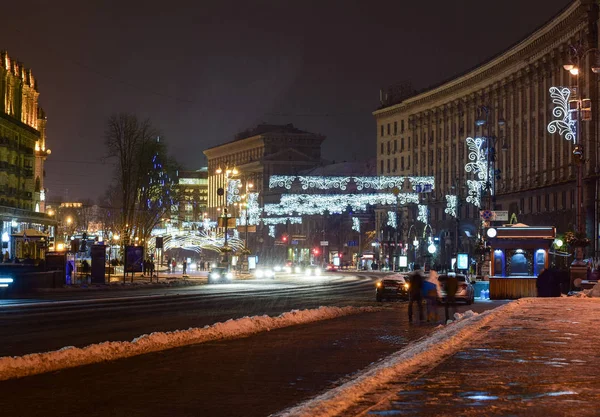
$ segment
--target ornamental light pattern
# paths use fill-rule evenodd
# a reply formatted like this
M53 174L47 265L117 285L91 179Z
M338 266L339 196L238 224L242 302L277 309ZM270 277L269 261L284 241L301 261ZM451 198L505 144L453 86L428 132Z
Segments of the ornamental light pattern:
M468 173L473 173L477 175L478 179L484 183L487 181L488 175L487 167L486 152L483 146L485 142L485 138L479 137L473 138L469 137L466 140L469 152L468 156L469 162L465 164L465 171Z
M315 215L322 215L326 210L331 214L340 214L346 211L349 206L354 211L365 211L369 205L390 205L395 204L400 200L418 201L418 195L416 197L399 195L398 197L391 193L379 193L375 194L282 194L280 204L265 204L264 209L264 213L269 216Z
M300 217L273 217L269 218L262 218L261 221L262 221L264 225L270 225L287 224L289 221L289 224L302 224L302 218Z
M262 211L259 206L258 199L259 193L248 193L247 198L247 208L248 212L246 214L246 209L240 211L240 217L237 221L238 225L246 226L246 216L248 219L248 225L257 225L260 220L260 216Z
M482 182L475 180L467 180L468 194L466 198L466 201L478 207L482 207L481 206Z
M397 221L396 212L394 211L388 211L387 214L387 225L395 229L396 227L397 229Z
M429 189L431 192L435 187L435 180L433 176L425 176L421 177L408 177L411 186L414 191L423 190Z
M352 220L352 230L353 230L360 233L360 219L357 217L353 217Z
M282 188L291 189L292 182L294 181L296 177L295 176L277 175L272 175L269 179L269 187L270 189L275 188Z
M230 205L241 201L241 197L239 191L241 183L241 179L229 179L227 185L227 204Z
M445 213L449 214L451 216L456 218L457 216L458 197L455 195L446 195L445 197L447 201L447 205L445 209Z
M341 177L307 176L299 176L298 179L301 185L303 190L307 190L310 188L314 188L324 190L331 189L335 189L346 190L347 186L351 179L351 177Z
M268 228L268 235L271 237L275 238L275 225L269 225Z
M426 205L418 205L418 210L417 221L419 221L426 224L428 223L428 209Z
M572 120L570 116L568 104L571 93L570 89L566 87L550 87L549 91L553 104L555 104L552 113L557 119L552 121L548 124L547 129L550 134L554 134L558 131L559 135L563 136L566 140L575 142L576 138L576 120Z
M401 176L363 176L361 177L352 177L352 180L356 183L356 187L358 191L365 189L382 190L395 188L402 188L405 181L405 177Z

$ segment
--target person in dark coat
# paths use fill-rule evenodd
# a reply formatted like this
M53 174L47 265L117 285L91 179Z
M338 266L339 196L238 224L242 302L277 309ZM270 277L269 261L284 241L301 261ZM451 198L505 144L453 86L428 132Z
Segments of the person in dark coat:
M538 297L552 297L553 275L550 269L543 269L541 273L538 276L536 281L537 293Z
M412 322L413 312L413 303L416 302L420 321L424 320L423 314L422 297L423 278L424 279L423 273L419 264L414 264L414 271L409 274L409 297L408 314L409 322Z

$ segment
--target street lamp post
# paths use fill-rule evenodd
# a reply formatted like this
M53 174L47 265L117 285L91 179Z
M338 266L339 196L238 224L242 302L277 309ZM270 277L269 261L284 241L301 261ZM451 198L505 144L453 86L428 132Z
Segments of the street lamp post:
M223 250L224 254L223 258L223 262L227 268L229 268L228 239L228 197L229 179L235 176L239 173L236 167L229 169L227 166L224 170L219 167L216 171L216 175L222 175L223 182L222 180L223 187L221 188L222 192L220 194L218 189L218 194L223 196L224 200L223 203L223 211L222 215L224 226L224 241Z

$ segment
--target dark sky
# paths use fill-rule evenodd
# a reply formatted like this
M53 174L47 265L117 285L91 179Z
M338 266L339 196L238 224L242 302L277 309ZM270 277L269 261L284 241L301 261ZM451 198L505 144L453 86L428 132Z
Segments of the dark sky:
M46 186L51 200L60 197L72 200L99 197L111 179L111 165L102 162L104 125L109 114L124 111L150 118L163 132L172 153L186 169L197 169L205 163L203 149L231 140L234 134L260 122L291 123L301 128L326 135L322 156L331 160L361 160L375 155L376 130L371 112L378 106L379 88L406 79L421 89L465 70L512 45L571 2L567 0L507 0L492 2L477 0L387 1L240 0L236 1L86 1L4 1L0 21L0 47L32 69L39 83L40 101L48 116L48 146L53 152L46 165Z

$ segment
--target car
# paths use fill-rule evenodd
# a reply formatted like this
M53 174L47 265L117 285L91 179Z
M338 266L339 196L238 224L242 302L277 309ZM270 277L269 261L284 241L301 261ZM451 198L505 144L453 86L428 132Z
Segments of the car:
M326 271L333 272L338 270L338 267L335 265L331 263L326 266Z
M304 274L307 276L320 276L322 273L322 269L319 267L315 265L310 265L304 269Z
M397 299L408 300L409 296L408 290L410 285L407 276L403 274L393 274L395 275L390 275L383 278L376 283L376 301L380 302L386 299Z
M261 278L274 278L275 274L272 268L266 267L258 267L254 272L255 277L260 279Z
M217 283L224 283L231 282L234 277L232 272L228 271L228 269L223 267L216 267L211 269L208 275L208 284Z
M441 274L437 277L440 284L440 288L439 301L444 303L446 299L446 292L445 288L448 277L455 275L458 281L458 286L457 291L454 300L464 302L468 305L471 305L474 301L475 294L475 290L473 286L467 276L460 274L449 273L447 274Z

